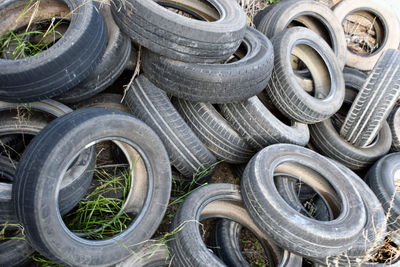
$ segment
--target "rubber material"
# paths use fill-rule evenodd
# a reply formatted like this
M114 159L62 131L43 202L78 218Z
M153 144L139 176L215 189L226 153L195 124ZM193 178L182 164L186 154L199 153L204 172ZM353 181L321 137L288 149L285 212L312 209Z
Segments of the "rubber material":
M111 1L111 9L115 20L119 27L141 45L158 54L174 59L186 62L216 62L227 59L239 46L245 33L246 19L245 13L236 2L227 0L209 0L208 3L214 5L220 15L219 19L213 22L201 21L185 17L168 10L154 1L126 0Z
M226 162L236 164L245 163L249 161L256 151L250 146L244 140L229 124L213 105L208 103L192 102L175 98L173 100L173 104L186 122L199 138L219 160L223 160Z
M71 22L65 35L51 47L45 51L37 55L23 59L13 60L8 60L0 59L0 99L4 101L15 102L30 102L40 100L57 96L65 92L81 82L93 71L105 49L106 45L106 31L102 16L98 13L98 5L94 2L87 3L83 0L63 0L64 3L68 5L69 9L74 11L71 18ZM0 18L4 17L8 18L9 23L2 23L0 30L0 34L9 29L8 27L10 23L15 23L17 17L26 5L26 2L20 1L6 1L0 5ZM12 10L12 15L7 15ZM45 4L50 5L46 1Z
M53 121L33 139L20 161L17 171L12 194L18 218L24 227L27 238L34 248L47 258L63 265L70 266L107 266L118 263L131 255L131 251L136 250L143 246L143 242L152 236L161 221L169 200L171 185L171 172L167 153L159 137L144 123L128 114L104 109L91 108L72 112ZM121 233L110 238L97 241L83 239L66 230L66 226L62 221L57 208L56 201L57 192L60 179L47 179L47 177L62 177L67 167L71 162L87 145L100 140L115 140L115 138L138 150L147 168L149 188L146 193L145 204L136 218L135 223L130 224ZM93 131L93 127L98 127L101 123L101 131ZM116 243L125 244L117 247ZM75 146L69 145L72 140Z
M348 141L358 147L365 147L369 145L376 136L389 115L400 94L400 52L392 49L384 51L368 77L359 93L353 103L340 130L340 134Z
M322 156L310 150L298 146L286 144L270 145L255 155L247 166L241 181L241 191L245 205L251 217L264 233L268 235L276 244L295 253L308 257L324 257L338 254L350 248L359 236L366 221L366 215L361 197L351 184L347 183L347 177L341 173L337 166ZM277 166L289 162L305 166L318 173L335 189L341 204L340 215L334 221L322 222L303 216L290 207L279 195L274 186L274 170L278 171ZM331 229L335 229L334 234Z
M370 12L377 17L376 21L380 20L383 24L384 36L383 44L380 45L379 49L370 55L364 56L356 54L347 49L346 60L346 65L360 70L367 71L372 69L384 51L390 49L397 49L400 42L400 28L396 14L385 5L372 0L343 0L332 8L335 15L343 25L343 23L348 15L356 11L365 11Z
M392 135L392 142L391 151L395 152L399 152L400 150L400 108L398 107L396 108L395 108L389 116L387 122L388 120L389 125Z
M75 103L91 97L101 92L111 85L122 73L130 58L131 54L131 42L130 38L120 31L118 27L113 20L109 6L104 3L101 7L101 12L104 18L106 25L108 37L107 47L99 63L91 74L82 82L70 90L56 98L59 101L65 103ZM136 55L136 51L132 51L132 54Z
M140 75L135 80L131 87L127 92L125 100L127 105L134 115L141 119L151 127L161 138L168 152L172 165L185 176L191 180L201 183L206 179L200 179L196 176L203 170L209 169L212 174L214 169L213 165L216 161L215 156L202 143L185 122L173 106L166 94L155 86L144 76Z
M170 59L165 56L158 55L147 50L143 54L143 72L148 79L158 87L176 97L191 101L214 103L226 103L242 101L256 95L264 89L268 82L272 72L273 50L271 42L262 34L253 28L247 27L242 44L245 55L236 61L224 64L200 64L186 63Z
M343 74L335 56L329 46L316 34L310 30L302 27L294 27L283 31L272 39L275 57L274 68L270 81L266 89L275 106L285 115L289 118L296 121L306 123L315 123L328 118L339 110L344 98L345 91ZM309 95L298 83L294 74L291 63L291 54L295 55L303 61L311 72L314 81L316 96Z
M269 145L277 143L290 143L303 146L307 144L309 140L309 133L308 126L302 123L294 122L291 126L287 125L273 115L270 111L260 100L257 96L256 96L242 102L220 105L221 111L224 116L231 124L244 138L248 143L256 149L259 150Z
M181 229L175 234L175 238L171 240L168 244L171 250L171 257L172 265L177 267L190 266L226 266L223 262L210 252L203 242L199 229L199 221L210 218L222 218L229 219L241 224L252 231L265 243L270 243L269 239L263 234L260 231L250 218L247 212L242 205L242 201L238 186L230 184L211 184L200 188L190 194L181 205L178 210L171 225L171 230L176 232L176 229ZM301 261L301 258L297 256L296 259Z
M274 12L273 15L268 14L258 24L257 29L264 33L267 37L272 38L288 27L297 23L303 25L321 36L332 48L337 58L340 68L343 69L345 63L347 48L345 35L340 21L336 17L332 10L323 4L316 1L308 0L291 0L287 1L281 1L275 4Z

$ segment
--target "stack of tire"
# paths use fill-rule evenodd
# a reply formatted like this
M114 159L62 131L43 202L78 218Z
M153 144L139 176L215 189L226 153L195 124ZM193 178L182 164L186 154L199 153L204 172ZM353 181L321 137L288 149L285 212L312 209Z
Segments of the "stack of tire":
M344 0L331 9L313 0L283 0L263 10L254 17L255 29L246 25L246 14L233 0L167 0L163 1L115 0L106 5L84 0L42 1L36 15L42 20L58 17L67 19L70 25L57 42L39 55L12 60L8 52L2 52L0 60L0 154L0 173L6 182L0 183L0 224L21 223L27 239L10 239L0 244L0 266L17 266L27 263L35 249L49 259L66 266L147 266L153 264L180 266L249 266L240 250L239 233L243 227L249 229L263 245L271 266L301 266L305 258L317 265L354 266L374 264L368 262L387 237L400 246L398 221L400 200L394 181L400 160L400 154L394 153L384 156L390 151L400 151L399 127L400 111L395 106L400 93L400 53L395 50L400 42L398 23L391 11L372 0ZM131 156L129 163L136 162L133 149L143 158L143 165L134 167L139 174L133 181L136 197L133 206L138 211L135 221L115 237L98 241L84 239L67 229L61 217L73 209L86 193L91 185L96 154L92 144L106 140L125 143L122 150ZM177 212L170 228L175 234L168 244L171 254L150 240L160 224L168 205L171 189L171 165L184 176L184 182L203 184L210 179L219 160L234 164L241 177L241 185L215 184L204 186L189 195ZM342 24L347 15L360 10L375 14L383 25L382 46L370 56L360 57L348 51ZM32 24L29 16L19 16L26 11L26 1L7 0L0 3L0 34ZM125 90L124 105L120 103L122 96L99 94L117 80L130 62L137 75ZM205 246L199 230L199 221L210 218L220 218L211 237L213 253ZM12 151L23 153L18 163L10 159ZM20 135L36 135L23 151L25 140ZM311 201L315 207L315 213L304 207ZM294 59L305 67L294 70ZM0 48L8 45L0 38ZM29 111L24 119L21 110ZM75 111L65 105L74 105Z

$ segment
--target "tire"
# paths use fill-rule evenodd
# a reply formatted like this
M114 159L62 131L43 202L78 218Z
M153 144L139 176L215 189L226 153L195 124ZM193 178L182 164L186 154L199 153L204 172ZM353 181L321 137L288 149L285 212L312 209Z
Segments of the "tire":
M16 216L14 207L11 201L12 182L15 176L15 171L17 164L16 162L6 157L0 156L0 175L2 182L0 182L0 223L6 223L4 222L13 223L18 223ZM1 255L0 258L1 260Z
M26 150L18 166L12 194L18 218L24 227L27 238L34 248L47 258L63 265L71 266L107 266L118 263L131 255L130 253L143 246L143 242L151 237L158 227L167 208L171 187L171 171L167 153L159 137L146 125L141 121L125 113L103 109L91 108L72 112L55 120L39 133ZM65 230L65 225L61 218L56 204L57 194L57 185L61 183L60 179L46 179L47 176L54 177L62 177L64 170L70 163L73 158L93 142L109 139L117 139L139 150L147 169L149 187L146 193L146 200L143 208L137 216L134 222L119 234L107 239L98 241L84 239L77 236L70 231ZM100 131L93 131L93 127L98 127L100 121L103 126ZM125 246L115 246L116 242ZM75 146L69 146L72 140Z
M220 105L221 112L224 116L231 124L234 129L239 132L249 144L256 149L259 150L269 145L277 143L291 143L305 146L309 140L309 131L307 125L295 122L290 126L286 124L272 114L264 104L260 100L257 96L256 96L239 103L233 103Z
M20 229L19 232L14 236L16 239L1 240L3 241L0 245L0 266L9 266L11 267L16 266L23 266L27 264L31 260L31 256L34 252L34 250L24 238L23 234Z
M230 220L223 219L217 222L212 238L213 238L213 243L214 251L221 260L229 266L233 267L250 266L242 254L239 242L239 235L242 228L240 224ZM263 244L264 247L269 246L264 249L268 260L269 266L280 266L278 267L289 266L298 267L302 266L302 257L301 257L286 250L283 250L271 242L268 244Z
M345 139L356 146L361 147L366 147L371 143L388 117L400 94L400 70L397 68L400 63L400 53L396 50L386 50L381 56L353 103L340 130L340 134Z
M271 145L256 154L247 166L241 182L241 190L245 206L256 225L279 246L294 253L308 257L326 257L338 254L350 248L359 236L366 221L366 216L362 199L352 185L347 182L347 177L341 173L339 168L327 159L313 151L298 146L286 144ZM340 207L339 216L328 224L303 216L287 205L275 188L273 173L277 165L288 162L302 165L316 172L335 189L340 200ZM335 232L331 233L334 227Z
M166 245L162 244L161 241L153 240L155 241L147 241L145 245L142 248L135 252L135 254L123 261L114 266L116 267L166 267L170 266L169 253L167 249Z
M108 36L108 40L106 49L99 63L91 74L82 82L70 90L55 98L59 101L65 103L76 103L85 99L87 99L103 91L112 84L121 75L131 56L131 43L130 38L121 32L113 20L109 5L101 5L101 12L104 18L106 24ZM134 51L133 54L137 54Z
M400 227L400 222L397 220L400 215L400 196L396 188L394 179L396 171L399 169L399 163L400 153L392 153L382 158L373 165L365 177L365 179L371 189L375 194L381 203L386 214L389 212L387 224L388 234L396 245L400 246L400 233L397 231Z
M400 108L398 107L394 109L388 118L388 121L389 125L392 135L392 142L391 151L394 152L399 152L400 150Z
M95 152L93 149L89 149L82 152L78 157L72 166L71 165L62 181L60 193L59 194L59 209L61 214L64 215L74 208L74 207L86 193L91 183L92 179L95 162ZM4 110L0 116L0 135L16 134L31 135L36 136L50 123L51 119L45 117L41 114L34 114L30 115L29 119L21 119L16 112L5 112Z
M222 14L219 20L211 22L201 21L185 17L171 12L155 2L145 2L137 0L124 1L118 0L111 3L111 9L115 20L120 29L126 33L141 45L158 54L174 59L186 62L216 62L224 60L234 53L239 46L245 33L246 17L244 12L237 3L227 0L210 0L209 3L217 7L218 11Z
M386 233L387 224L383 208L375 194L361 178L349 169L339 163L335 162L342 172L342 173L346 175L348 179L359 193L364 203L365 210L367 215L367 221L364 226L363 233L353 245L351 249L340 255L337 255L330 257L317 260L322 264L326 264L334 266L360 266L360 261L367 261L364 263L368 264L368 260L372 258L377 250L382 246Z
M200 188L189 195L181 205L178 210L171 225L171 231L177 231L175 238L171 239L168 244L171 250L171 258L172 266L227 266L212 253L209 250L203 242L199 229L199 222L204 219L213 218L223 218L232 220L242 225L250 230L264 242L268 244L271 242L255 225L242 205L242 202L238 186L230 184L211 184Z
M398 20L394 12L385 5L372 0L365 1L363 0L343 0L332 8L335 15L342 24L344 23L346 17L350 14L357 11L366 11L371 13L377 17L383 24L384 36L381 47L376 51L370 55L365 56L354 53L347 49L346 60L346 65L360 70L367 71L371 70L380 57L383 52L388 49L397 49L400 41L400 32Z
M371 165L378 159L383 156L389 151L392 138L388 124L384 123L380 131L378 141L366 148L358 148L349 143L340 136L338 131L343 123L350 107L365 82L367 76L359 71L345 67L344 78L345 78L346 90L345 99L341 108L334 116L324 121L310 126L311 142L313 145L320 153L337 161L349 168L353 170L362 170L369 167Z
M245 100L261 92L266 86L271 75L273 58L273 51L271 42L257 30L247 27L245 36L242 44L248 52L236 62L224 64L201 64L185 63L167 58L148 51L144 52L142 65L144 75L158 87L164 90L174 96L190 101L214 103L224 103L235 102Z
M129 113L129 109L125 105L121 103L122 97L121 95L117 94L106 93L102 93L84 101L79 102L76 106L77 109L88 108L105 108L119 111Z
M174 106L189 126L199 138L218 159L229 163L238 164L248 162L255 153L254 149L246 143L244 139L234 130L213 105L208 103L192 102L175 98L173 101Z
M270 81L266 89L275 106L285 115L292 120L309 124L318 122L328 118L339 110L344 98L344 81L342 72L336 58L331 49L317 34L308 29L300 27L296 27L285 30L272 39L275 54L274 69ZM295 54L306 64L312 75L314 82L318 98L309 95L298 83L292 69L291 62L291 54Z
M305 184L297 185L297 177L293 177L285 173L286 174L280 175L275 174L275 184L277 189L279 193L286 202L294 209L298 212L308 217L313 218L319 221L329 221L334 219L333 212L331 208L324 197L316 190L311 186L306 183ZM310 200L314 202L313 205L315 208L315 212L313 215L313 211L309 211L305 208L305 204ZM309 189L307 188L303 189L303 187L308 187L311 189L312 193L311 197L308 197L307 194L302 194L303 192L308 193Z
M106 46L106 35L105 26L102 17L97 11L98 5L93 2L86 3L82 0L64 0L63 2L72 10L79 8L79 12L73 12L71 19L71 23L66 33L56 44L39 55L17 60L8 60L0 59L0 99L4 101L13 102L31 102L54 97L63 93L72 88L84 80L94 69L101 57ZM26 1L14 1L7 1L0 4L0 18L7 17L10 21L15 22L15 16L6 15L11 12L18 16L26 5ZM8 29L0 30L2 32Z
M166 94L161 90L155 87L145 76L141 75L135 79L130 89L127 91L125 100L128 107L132 113L146 123L162 138L173 166L186 177L197 182L202 183L204 179L200 179L199 174L208 168L212 174L216 162L216 158L201 142L185 122L173 106Z
M256 29L265 15L266 17L267 15L272 9L276 7L275 5L268 5L268 6L258 12L253 18L253 23L255 27Z
M292 23L303 25L316 33L321 37L329 44L337 58L340 68L343 69L345 63L347 48L345 35L340 21L335 16L331 9L319 2L308 0L302 1L293 0L289 1L284 1L276 3L275 12L273 13L274 17L269 17L269 13L258 24L257 29L264 33L267 37L272 38L288 27L290 27Z

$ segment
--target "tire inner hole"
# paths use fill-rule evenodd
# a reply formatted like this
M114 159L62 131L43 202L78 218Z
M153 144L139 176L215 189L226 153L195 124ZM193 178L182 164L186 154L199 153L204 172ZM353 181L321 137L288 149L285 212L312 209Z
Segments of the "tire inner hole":
M309 71L313 80L314 90L310 91L309 89L305 91L311 96L318 99L324 99L328 97L331 91L332 85L331 76L325 62L318 52L310 46L306 44L298 44L293 47L291 54L291 58L298 58L305 66ZM300 87L302 85L299 83ZM295 73L295 70L292 71Z
M126 143L120 141L114 140L112 141L105 141L97 143L91 147L95 153L95 166L85 171L92 172L92 179L86 193L74 207L63 216L64 223L68 229L79 237L90 240L102 240L111 238L119 234L130 226L141 211L144 206L147 192L148 192L148 175L145 164L138 151ZM86 148L81 154L90 149ZM83 160L82 164L87 163ZM67 169L71 169L70 165ZM76 162L76 157L73 162Z
M368 56L374 54L380 50L384 43L386 38L387 33L383 22L380 17L373 13L365 10L358 10L346 16L342 23L345 34L347 45L348 50L352 53L357 54L363 56Z
M210 2L203 0L195 0L191 1L181 0L165 0L163 1L156 1L158 4L171 11L182 16L193 19L203 21L207 21L212 22L217 20L221 17L218 11Z

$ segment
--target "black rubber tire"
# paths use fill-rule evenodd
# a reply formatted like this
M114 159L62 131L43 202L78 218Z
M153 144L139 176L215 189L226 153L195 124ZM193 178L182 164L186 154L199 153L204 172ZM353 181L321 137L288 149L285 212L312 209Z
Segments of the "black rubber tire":
M0 59L0 99L5 101L14 102L30 102L44 99L54 97L63 93L72 88L84 80L94 69L104 52L106 45L106 31L102 16L98 13L98 7L97 3L91 1L86 3L84 0L62 0L71 10L75 10L72 15L70 24L66 33L57 43L47 50L35 56L17 60L8 60ZM21 14L20 12L26 6L26 2L14 0L16 1L7 1L0 4L0 17L7 17L7 13L12 12L16 14ZM1 33L9 29L0 29ZM12 15L9 19L15 19Z
M121 95L117 94L106 93L102 93L84 101L78 103L76 106L77 109L88 108L105 108L119 111L129 113L129 109L125 105L121 103L122 97Z
M24 238L24 236L20 231L15 237L16 239L1 240L0 249L0 266L5 266L9 267L18 266L18 267L23 266L27 266L27 264L31 260L31 256L34 252L34 250Z
M338 254L350 248L360 235L366 220L364 205L359 194L352 185L348 183L347 178L335 164L315 152L298 146L286 144L270 145L258 153L247 166L241 181L241 190L245 206L256 225L278 245L297 254L309 257L325 257ZM334 220L329 223L312 219L300 214L293 209L284 201L275 188L273 173L277 166L286 162L291 162L305 166L320 174L336 191L341 203L340 215Z
M256 152L252 147L248 145L245 141L229 124L213 105L208 103L192 102L175 98L173 101L174 106L181 115L188 125L200 139L217 158L219 160L234 164L247 163Z
M33 102L25 104L19 104L0 101L0 111L3 112L0 130L0 135L21 134L37 135L53 118L59 117L73 111L67 106L54 100L49 99L38 102ZM59 200L60 210L61 214L65 214L75 206L85 194L90 186L93 174L93 170L95 165L95 152L93 148L82 153L68 171L63 181L62 188L60 192ZM21 140L23 150L25 141ZM13 118L12 114L16 114Z
M166 94L155 86L144 76L141 75L136 78L131 87L126 94L125 100L128 107L132 113L150 126L160 137L163 141L173 166L186 177L197 182L202 183L204 179L198 180L197 174L204 170L211 168L210 172L212 173L214 168L213 166L216 162L215 156L202 143L185 122L173 106L170 100Z
M336 56L340 67L343 69L347 50L346 38L340 21L335 16L331 9L319 2L310 0L291 0L287 1L281 1L275 4L274 13L274 17L267 17L259 22L257 29L264 33L267 37L272 38L288 27L290 27L290 24L297 21L306 27L320 35L330 45Z
M365 147L369 145L376 136L389 115L400 94L400 70L398 67L400 63L400 52L392 49L384 51L371 72L353 103L340 130L340 135L345 139L356 146L361 147Z
M398 107L394 109L393 110L389 116L387 122L388 120L389 125L392 135L392 142L391 151L394 152L399 152L400 150L400 108Z
M348 108L352 103L365 82L367 76L361 72L350 68L344 68L344 74L346 89L345 99L341 108L334 116L324 121L310 126L311 142L316 149L324 155L329 157L339 162L352 170L362 170L369 167L371 165L378 159L383 156L389 151L392 138L388 124L384 123L382 128L379 133L379 138L376 143L369 147L365 148L359 148L352 145L342 138L338 132L340 127L343 123L344 119L348 112L347 106Z
M371 0L344 0L333 7L333 11L338 20L343 24L347 16L356 11L367 11L372 13L376 17L376 21L380 20L383 24L384 32L384 39L379 49L370 55L359 55L347 49L346 60L346 65L360 70L367 71L371 70L383 52L388 49L397 49L400 42L400 29L398 20L396 14L388 7L390 6Z
M251 266L244 257L241 251L239 241L239 234L242 228L240 224L231 220L223 219L218 221L213 232L212 241L213 250L217 255L227 266L234 267L240 267L244 266L249 267ZM302 266L302 257L299 256L286 250L283 250L271 242L268 244L261 244L269 247L264 248L268 261L268 266L289 266L298 267Z
M1 156L0 159L0 176L2 180L8 182L0 182L0 223L6 223L4 222L13 223L18 223L16 216L15 211L13 204L11 200L12 182L14 180L16 167L17 167L17 163L9 158Z
M313 193L311 197L308 197L307 194L302 194L302 192L308 193L309 189L302 190L297 183L297 178L287 174L279 175L275 174L275 185L279 193L286 202L294 209L298 212L302 214L311 218L314 218L319 221L329 221L334 219L333 212L329 205L322 195L321 195L311 186L306 183L301 185L301 187L309 187ZM315 198L315 196L318 196L315 201L314 205L316 209L314 214L307 210L302 202L308 201L312 198Z
M30 144L20 161L18 166L12 194L19 221L24 226L27 239L35 249L47 258L61 264L69 266L106 266L117 263L131 255L131 251L140 248L145 240L149 239L153 235L162 219L167 207L171 188L171 171L167 153L160 139L153 130L141 121L126 113L104 109L93 108L78 110L56 119L40 132ZM149 187L146 194L144 207L136 217L135 221L119 234L107 239L98 241L83 239L66 230L65 225L60 216L56 202L57 192L60 179L47 179L47 177L62 177L64 170L75 156L81 152L90 143L107 139L118 139L138 150L145 163L148 174ZM99 121L102 125L101 130L93 131L94 128L99 126ZM74 141L74 147L69 144ZM119 247L116 243L125 245Z
M181 230L175 234L175 238L171 239L168 243L171 250L171 260L172 266L182 267L195 266L227 266L212 253L209 250L203 242L199 229L200 220L211 218L223 218L232 220L242 225L253 232L264 243L270 243L269 239L263 234L253 222L245 209L240 195L239 186L230 184L211 184L200 188L190 194L180 206L171 225L171 231ZM295 258L301 261L301 257L297 256Z
M232 103L221 105L220 104L221 112L224 116L231 124L234 129L240 133L247 142L256 149L259 150L269 145L277 143L288 143L297 144L303 146L307 144L310 136L308 126L305 124L294 122L291 126L287 125L273 115L270 111L260 100L257 96L256 96L239 103Z
M391 153L382 158L373 165L365 177L365 179L372 190L378 198L382 205L386 213L391 212L388 216L388 233L394 243L395 242L399 247L400 243L400 233L397 231L400 227L400 223L398 219L400 215L400 195L396 188L396 185L394 179L396 171L400 168L399 161L400 157L400 153Z
M115 267L166 267L170 266L169 253L165 244L162 244L162 241L154 240L150 240L152 241L147 241L145 245L137 251L132 256L121 262L115 265Z
M301 122L308 123L315 123L330 117L340 108L344 98L345 91L343 74L335 56L330 48L322 38L307 28L299 27L294 27L283 31L272 39L275 54L274 69L269 83L266 89L268 94L277 108L290 119ZM291 64L291 54L295 54L306 64L312 75L314 80L316 96L324 99L317 98L308 94L298 83L294 74Z
M141 45L156 53L167 57L186 62L217 62L226 59L234 53L239 46L245 33L246 19L245 13L236 2L227 0L209 0L208 2L216 7L221 16L219 20L211 22L197 20L185 17L170 11L153 1L128 0L128 1L117 0L111 2L111 8L114 18L120 29L126 33Z
M353 266L355 267L360 266L361 259L367 262L382 245L386 235L387 224L384 211L381 204L375 194L361 178L349 169L339 163L335 162L342 172L342 173L346 175L349 182L352 183L356 190L359 192L364 204L365 209L367 216L367 220L363 230L363 234L359 236L357 241L353 245L351 249L343 253L343 254L317 260L322 264L326 264L334 266Z
M115 23L108 5L104 4L101 7L101 12L104 18L106 24L108 39L107 46L100 62L89 76L82 82L70 90L55 98L59 101L65 103L76 103L85 99L87 99L101 92L111 85L122 73L126 66L131 55L131 42L130 38L120 31L118 27ZM134 56L137 53L133 52Z
M74 208L74 207L86 193L91 183L95 161L95 152L92 148L81 153L73 165L68 170L63 180L59 194L59 209L61 214L63 215ZM51 119L47 118L41 114L31 114L29 119L23 119L21 120L16 112L5 112L4 110L0 116L0 135L17 134L32 135L36 136L50 123ZM26 148L29 148L30 142Z
M273 50L271 42L262 34L253 28L247 27L242 45L246 48L247 52L243 57L233 63L221 64L201 64L185 63L167 58L148 51L144 51L142 68L146 77L158 87L176 97L191 101L214 103L227 103L245 100L257 94L263 90L267 84L271 75L273 58Z

